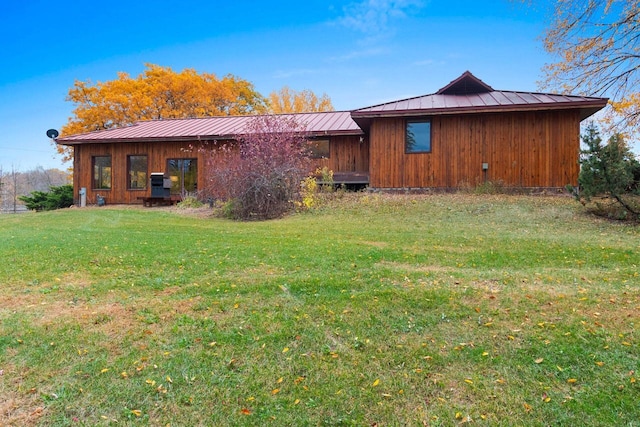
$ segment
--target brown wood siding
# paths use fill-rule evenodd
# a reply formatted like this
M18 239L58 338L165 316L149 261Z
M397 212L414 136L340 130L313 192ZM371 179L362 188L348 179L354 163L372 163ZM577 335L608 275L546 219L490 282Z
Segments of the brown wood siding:
M105 197L107 203L127 204L142 203L137 197L147 197L151 195L151 190L147 184L146 190L134 190L128 189L128 172L127 157L131 155L148 155L148 174L156 172L166 173L167 159L174 158L196 158L198 171L198 189L204 189L207 163L207 158L206 154L195 149L187 142L137 142L135 143L88 143L76 145L74 159L74 193L77 201L80 188L84 187L87 191L87 204L93 204L97 202L97 194ZM340 136L330 138L330 157L326 159L318 159L313 162L313 171L317 167L327 166L335 172L368 172L369 150L368 141L360 142L360 136ZM111 156L112 162L112 186L111 190L93 189L93 171L92 160L93 156Z
M151 190L148 184L145 190L134 190L128 189L128 182L127 157L131 155L148 155L148 174L159 172L166 173L167 159L172 158L196 158L198 170L198 184L199 188L204 182L204 156L196 150L192 150L188 143L157 142L152 143L83 144L75 146L74 169L74 188L77 199L80 187L85 187L87 191L87 204L95 204L97 194L105 197L107 203L121 203L128 204L142 202L137 197L147 197L151 195ZM93 189L93 181L92 158L96 156L110 156L112 161L112 181L110 190L98 189Z
M313 169L326 167L337 173L356 172L369 172L369 143L367 139L363 137L362 143L359 136L334 136L330 138L330 153L329 158L323 159L313 159Z
M451 188L482 183L486 178L481 165L487 163L486 179L501 182L509 187L563 187L567 184L576 184L579 170L578 160L579 148L579 113L575 111L550 111L546 112L475 114L455 116L435 116L431 118L431 153L405 154L405 118L382 118L373 120L370 132L370 183L373 188Z

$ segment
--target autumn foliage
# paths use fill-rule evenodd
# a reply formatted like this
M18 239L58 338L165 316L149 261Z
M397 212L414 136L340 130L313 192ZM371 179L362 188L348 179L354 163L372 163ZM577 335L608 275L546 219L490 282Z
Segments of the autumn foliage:
M309 171L308 144L304 124L300 123L292 116L261 115L250 121L241 134L237 135L234 142L218 144L205 148L209 154L207 169L208 176L205 192L212 198L227 201L227 213L235 219L248 220L277 218L294 208L296 202L300 197L300 184Z
M269 96L269 112L276 114L289 113L320 112L333 111L334 109L331 101L326 93L319 97L312 91L307 89L301 91L297 91L285 86L278 91L271 92Z
M185 69L177 73L170 68L148 63L143 73L136 77L120 72L115 80L94 83L76 80L66 99L74 104L73 116L61 130L62 135L68 135L108 129L129 125L141 120L185 118L227 115L242 115L265 112L266 100L258 93L250 82L232 75L227 75L221 78L209 73L199 73L192 69ZM71 154L66 152L67 161Z
M66 100L75 104L73 115L60 131L63 136L78 134L130 125L140 120L149 120L271 113L292 113L326 111L334 110L330 99L326 94L318 97L311 90L295 91L285 86L279 91L272 92L267 100L256 90L251 82L230 74L220 78L210 73L199 73L192 69L185 69L179 72L174 71L170 68L147 63L145 70L135 78L124 72L119 72L116 79L104 82L76 81L68 93ZM66 162L74 156L68 147L56 146Z
M607 122L613 126L614 131L623 131L636 132L640 130L640 47L638 34L640 34L640 0L556 0L552 21L544 34L544 49L558 59L545 67L546 77L546 87L566 92L610 97L613 115L609 116Z

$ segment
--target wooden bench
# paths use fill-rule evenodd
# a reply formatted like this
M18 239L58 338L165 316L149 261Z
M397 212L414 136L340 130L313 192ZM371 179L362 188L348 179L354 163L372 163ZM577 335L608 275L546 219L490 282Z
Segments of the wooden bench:
M168 206L174 204L180 200L178 197L146 197L142 196L137 198L138 200L142 200L143 206L147 207L151 207L155 204Z

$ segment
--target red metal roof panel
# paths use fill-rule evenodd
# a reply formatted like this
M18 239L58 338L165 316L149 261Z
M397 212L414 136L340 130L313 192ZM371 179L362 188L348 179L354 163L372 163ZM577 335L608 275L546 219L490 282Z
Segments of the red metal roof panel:
M255 116L221 116L217 117L141 121L129 126L57 138L59 143L72 145L76 143L143 140L167 140L231 138L236 135L243 133L246 126ZM344 134L360 135L364 133L353 120L349 111L341 112L326 112L291 114L282 115L282 117L294 117L301 125L306 127L306 131L313 135L321 135Z
M507 110L528 110L535 109L546 110L570 108L595 108L599 109L604 107L608 100L604 98L566 95L546 94L527 92L503 91L492 91L482 93L455 95L432 94L419 97L396 101L356 110L351 113L354 118L378 117L388 116L450 114L460 112L479 112Z

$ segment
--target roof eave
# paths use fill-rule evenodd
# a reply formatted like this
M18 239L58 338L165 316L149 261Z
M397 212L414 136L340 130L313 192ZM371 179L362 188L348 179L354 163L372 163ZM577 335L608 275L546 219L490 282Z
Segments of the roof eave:
M133 138L78 139L65 140L64 138L58 138L55 144L69 146L91 144L122 143L154 143L208 141L219 140L234 140L239 134L232 135L202 135L171 137L155 137ZM306 133L311 137L332 136L361 136L365 133L360 129L351 129L339 131L315 131Z
M429 109L419 109L388 111L380 111L370 112L356 111L352 112L352 118L359 124L359 119L364 119L390 117L428 116L439 115L466 114L473 114L499 112L547 111L577 109L581 110L581 121L603 108L607 105L608 99L603 99L605 98L592 101L584 101L568 102L560 104L539 104L517 105L488 106L480 108L476 106L468 107L448 107Z

